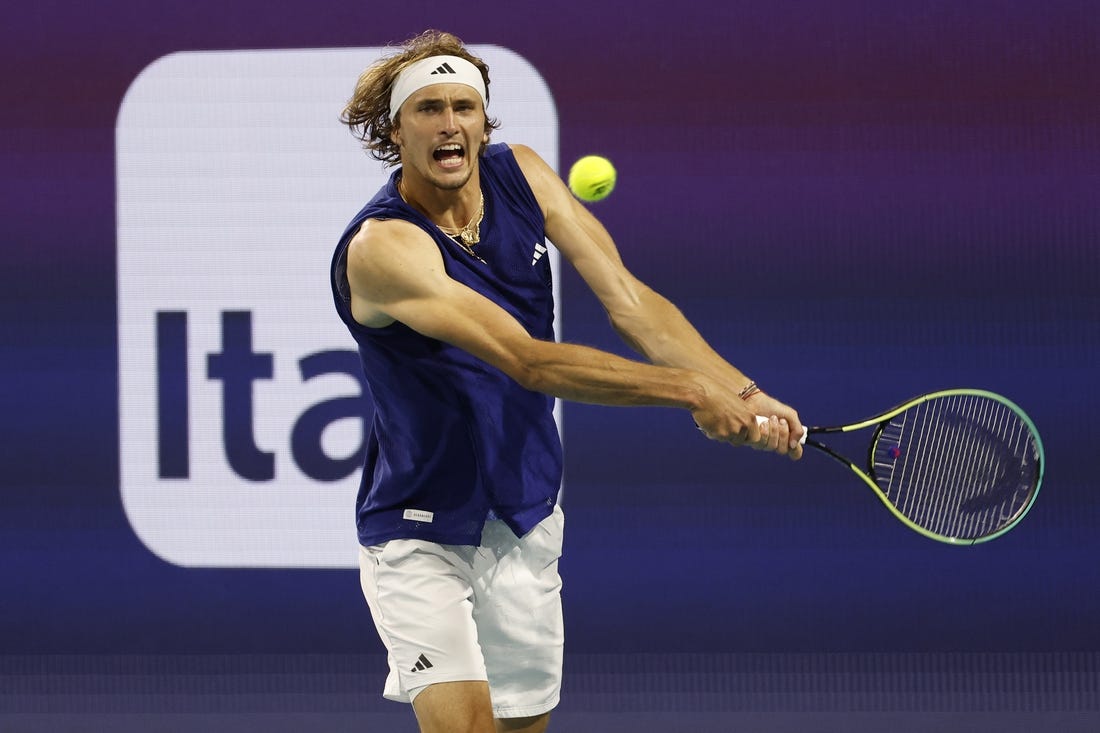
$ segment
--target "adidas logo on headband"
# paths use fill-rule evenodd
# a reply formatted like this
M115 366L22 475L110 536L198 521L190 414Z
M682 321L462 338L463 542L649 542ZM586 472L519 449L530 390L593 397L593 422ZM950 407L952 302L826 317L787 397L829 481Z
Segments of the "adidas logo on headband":
M447 74L458 74L449 64L445 62L440 66L430 73L430 75Z

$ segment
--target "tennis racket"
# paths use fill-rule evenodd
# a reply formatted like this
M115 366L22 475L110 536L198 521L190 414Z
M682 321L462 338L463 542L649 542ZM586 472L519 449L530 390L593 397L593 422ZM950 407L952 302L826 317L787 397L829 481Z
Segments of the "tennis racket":
M929 538L950 544L969 545L992 540L1013 528L1028 513L1040 489L1044 467L1044 451L1038 431L1028 416L1014 402L992 392L969 389L955 389L924 394L869 419L843 426L808 428L801 441L843 464L867 484L890 511L908 527ZM865 464L862 468L814 437L861 430L872 429Z

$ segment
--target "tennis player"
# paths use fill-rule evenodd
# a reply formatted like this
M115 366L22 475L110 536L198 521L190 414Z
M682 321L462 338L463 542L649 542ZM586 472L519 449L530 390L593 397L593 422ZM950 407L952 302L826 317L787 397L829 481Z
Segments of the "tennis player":
M800 458L801 424L794 410L772 398L710 348L677 308L627 271L609 234L534 151L520 145L488 144L497 123L487 116L489 68L452 35L431 31L418 36L362 73L342 118L375 158L400 168L348 225L333 256L332 285L336 307L359 347L375 410L356 510L363 591L390 660L385 697L411 703L423 733L450 731L544 731L559 698L563 643L559 564L564 518L556 502L563 458L552 411L554 397L604 405L653 405L687 409L707 438ZM552 284L546 239L550 239L600 299L617 331L646 361L630 360L579 345L554 342ZM755 414L771 417L758 427Z

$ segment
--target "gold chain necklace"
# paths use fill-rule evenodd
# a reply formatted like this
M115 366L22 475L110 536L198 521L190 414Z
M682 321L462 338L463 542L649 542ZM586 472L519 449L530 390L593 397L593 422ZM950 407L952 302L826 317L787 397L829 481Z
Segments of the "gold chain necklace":
M486 262L472 249L480 240L480 226L484 216L484 197L483 192L479 192L479 206L477 214L461 229L452 229L436 224L437 228L449 237L453 239L471 256L483 263ZM403 179L397 183L397 191L402 200L409 204L408 199L402 190Z
M460 229L455 229L447 228L437 224L438 228L450 237L457 239L459 244L470 254L476 257L472 247L480 241L480 226L484 216L484 196L482 192L480 195L479 207L477 212L466 225Z

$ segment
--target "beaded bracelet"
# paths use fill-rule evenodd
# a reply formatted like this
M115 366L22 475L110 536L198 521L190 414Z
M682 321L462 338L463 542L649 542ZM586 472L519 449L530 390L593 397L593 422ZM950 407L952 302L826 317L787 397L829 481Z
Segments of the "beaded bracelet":
M754 381L750 381L750 383L737 393L740 399L744 400L761 391L760 389Z

